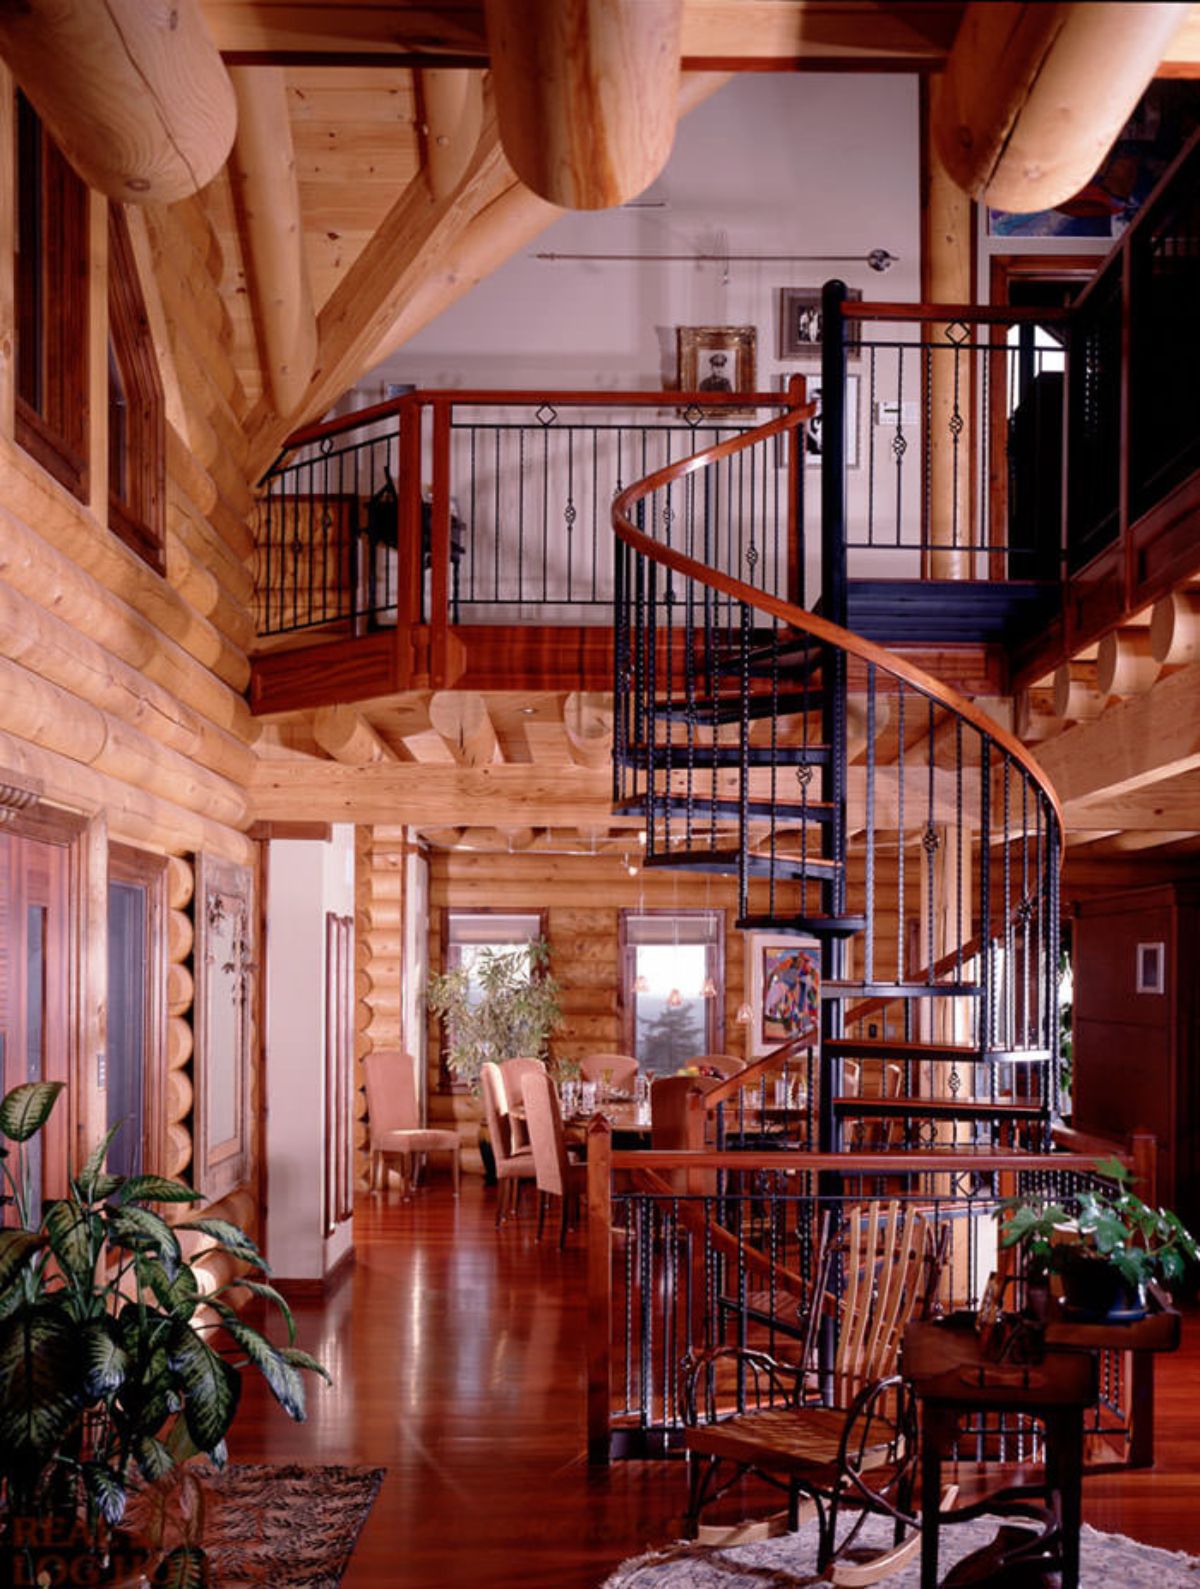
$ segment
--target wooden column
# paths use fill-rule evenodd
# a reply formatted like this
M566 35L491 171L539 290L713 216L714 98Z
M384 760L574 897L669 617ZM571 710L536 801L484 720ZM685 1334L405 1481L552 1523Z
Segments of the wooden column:
M976 537L971 515L971 482L975 448L974 355L955 351L946 323L926 323L923 328L924 340L936 345L929 364L930 395L927 497L930 517L924 538L936 548L923 553L923 573L933 579L966 579L972 572L970 552L962 549ZM929 78L923 105L923 139L926 161L924 202L922 208L922 297L926 302L963 304L975 300L972 272L972 204L948 172L930 133L940 114L944 85L940 77Z
M484 0L487 34L502 146L516 174L539 196L565 208L598 209L616 206L642 192L662 172L673 143L680 72L681 0Z
M588 1304L587 1366L587 1420L589 1462L606 1465L609 1459L609 1433L612 1387L612 1216L611 1183L612 1135L607 1121L600 1114L593 1119L588 1131L587 1158L588 1249L587 1260Z

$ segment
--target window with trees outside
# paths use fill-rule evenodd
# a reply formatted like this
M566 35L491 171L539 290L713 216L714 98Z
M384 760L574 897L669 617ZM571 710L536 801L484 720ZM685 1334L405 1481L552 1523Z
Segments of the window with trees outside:
M651 1075L673 1073L698 1055L723 1049L723 912L722 911L624 911L621 915L621 986L624 1050L638 1058L641 1069Z
M485 951L507 954L546 936L546 918L543 912L505 912L497 910L462 911L447 909L444 918L443 951L443 969L448 971L466 967L468 974L468 999L473 1007L478 1001L481 992L471 970ZM443 1084L452 1084L454 1080L450 1073L443 1052L442 1059Z

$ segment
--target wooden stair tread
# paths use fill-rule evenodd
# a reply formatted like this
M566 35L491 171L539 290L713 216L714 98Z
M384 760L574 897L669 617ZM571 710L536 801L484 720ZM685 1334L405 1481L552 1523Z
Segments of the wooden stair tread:
M741 745L694 745L690 747L685 743L647 745L644 741L625 745L618 759L625 764L640 766L648 761L682 771L689 763L700 773L714 767L738 767L742 765L743 751ZM745 750L746 765L759 767L775 765L819 765L830 760L830 748L822 744L805 745L750 746Z
M865 915L806 915L784 916L748 915L737 918L735 925L741 931L769 931L807 936L849 937L865 929L867 920Z
M806 877L823 880L841 871L843 863L819 856L774 855L752 852L742 857L737 850L718 850L705 847L700 849L678 850L644 856L645 868L676 868L688 870L708 870L720 873L737 873L743 863L749 876L769 876L773 873L780 879L794 880Z
M751 821L761 821L823 823L832 820L833 808L831 804L816 800L789 802L749 799L746 803L746 814ZM685 814L689 812L705 826L710 815L740 817L743 805L735 798L714 799L708 796L656 796L652 797L655 813ZM637 796L614 802L614 811L618 814L645 814L647 796Z
M915 1059L978 1062L1015 1061L1042 1062L1050 1057L1047 1049L979 1049L971 1045L915 1042L906 1040L835 1038L826 1040L825 1050L830 1057L890 1060Z

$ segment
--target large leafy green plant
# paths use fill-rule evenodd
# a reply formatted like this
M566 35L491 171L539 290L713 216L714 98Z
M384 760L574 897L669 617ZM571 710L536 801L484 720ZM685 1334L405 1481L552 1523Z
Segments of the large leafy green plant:
M1150 1207L1132 1191L1133 1175L1120 1160L1113 1158L1096 1162L1096 1172L1104 1183L1077 1194L1075 1215L1053 1200L1038 1198L1011 1199L1001 1207L1001 1246L1024 1251L1029 1279L1044 1279L1050 1272L1063 1272L1080 1261L1110 1264L1130 1290L1138 1293L1148 1280L1161 1280L1169 1289L1183 1280L1188 1263L1195 1263L1200 1257L1197 1241L1173 1211Z
M203 1217L168 1224L153 1205L194 1203L199 1196L176 1180L151 1175L117 1176L104 1169L113 1128L70 1182L67 1197L48 1202L35 1222L30 1145L50 1116L63 1086L60 1082L18 1085L0 1103L0 1173L17 1221L0 1230L0 1474L7 1513L21 1518L56 1512L85 1515L90 1526L120 1523L132 1487L162 1481L178 1465L201 1453L223 1465L226 1435L238 1409L242 1368L253 1364L291 1418L306 1416L302 1369L328 1377L320 1364L294 1346L295 1328L285 1299L264 1279L268 1268L252 1239L228 1221ZM226 1294L240 1287L280 1309L289 1343L279 1348L238 1316ZM252 1273L205 1295L194 1264L214 1251L228 1254ZM185 1230L208 1240L186 1261L179 1237Z
M540 938L509 952L485 948L470 967L459 967L430 978L427 994L428 1007L445 1022L448 1064L458 1079L476 1084L483 1062L525 1056L540 1058L546 1055L549 1036L561 1022L560 987L549 972L550 950L545 940Z

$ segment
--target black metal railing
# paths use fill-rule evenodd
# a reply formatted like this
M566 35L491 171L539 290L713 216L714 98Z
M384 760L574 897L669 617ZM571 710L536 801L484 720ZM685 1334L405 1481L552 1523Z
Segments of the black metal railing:
M787 394L418 392L298 433L264 482L258 553L258 626L261 636L338 627L342 633L409 624L610 623L615 560L609 512L613 498L628 482L744 431L764 415L802 402L802 380ZM794 587L802 561L802 471L782 449L732 463L714 489L721 494L724 532L760 547L755 582L782 595Z

